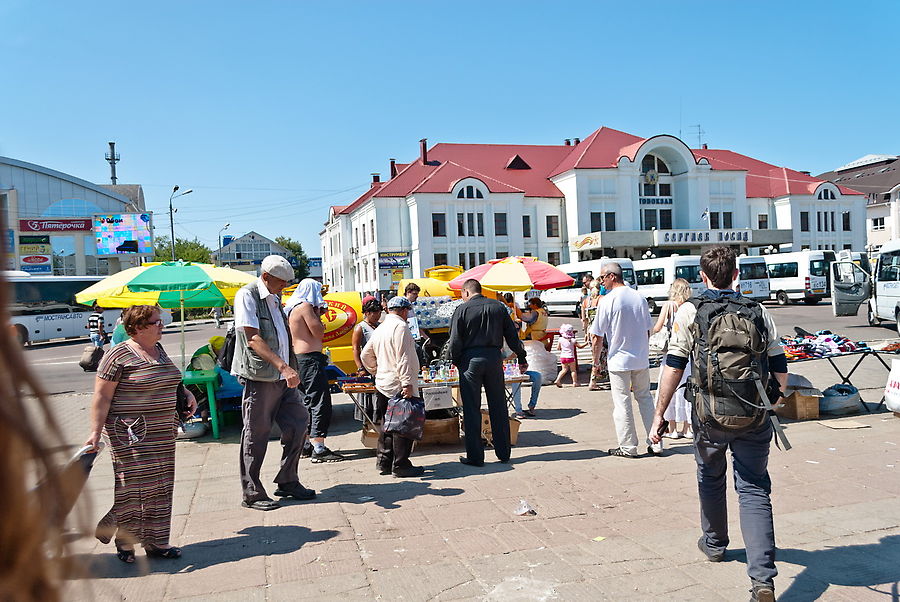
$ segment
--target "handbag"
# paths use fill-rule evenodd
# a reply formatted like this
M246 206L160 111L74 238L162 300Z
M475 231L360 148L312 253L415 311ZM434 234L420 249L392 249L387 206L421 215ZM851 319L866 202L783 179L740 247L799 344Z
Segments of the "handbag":
M179 418L185 417L190 411L189 403L185 386L181 381L176 388L176 412Z
M389 399L382 428L384 432L391 432L417 441L422 438L425 424L425 404L423 398L417 397L406 398L399 392Z

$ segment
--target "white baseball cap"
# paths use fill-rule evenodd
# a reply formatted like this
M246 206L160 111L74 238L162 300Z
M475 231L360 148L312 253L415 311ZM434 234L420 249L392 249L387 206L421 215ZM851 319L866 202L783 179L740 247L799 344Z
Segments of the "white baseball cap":
M267 273L279 279L289 282L293 280L295 276L294 270L288 260L282 256L278 255L269 255L262 261L261 268L262 273Z

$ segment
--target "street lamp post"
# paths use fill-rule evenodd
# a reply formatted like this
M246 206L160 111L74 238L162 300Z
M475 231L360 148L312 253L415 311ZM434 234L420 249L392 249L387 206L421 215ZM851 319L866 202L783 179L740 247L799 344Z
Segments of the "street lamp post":
M179 185L175 185L169 199L170 234L171 238L170 240L171 258L173 262L176 260L175 249L174 220L173 199L192 193L192 188L179 194L176 194L179 189Z
M218 234L218 242L217 261L218 265L222 265L221 255L222 245L222 233L230 227L230 223L226 223L220 230Z

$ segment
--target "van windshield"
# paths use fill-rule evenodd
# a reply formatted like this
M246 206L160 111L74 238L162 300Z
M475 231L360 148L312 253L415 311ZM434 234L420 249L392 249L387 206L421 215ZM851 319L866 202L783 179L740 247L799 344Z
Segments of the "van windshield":
M743 281L747 280L768 279L768 273L765 263L751 263L749 264L743 264L739 266L739 279Z
M635 285L636 283L634 271L631 268L622 268L623 275L623 279L627 284L631 285Z
M827 276L828 272L828 266L829 262L826 260L812 260L810 263L810 274L817 277Z
M675 269L675 278L682 278L686 280L690 283L701 283L702 281L700 275L700 269L699 265L688 265L684 266L677 266Z

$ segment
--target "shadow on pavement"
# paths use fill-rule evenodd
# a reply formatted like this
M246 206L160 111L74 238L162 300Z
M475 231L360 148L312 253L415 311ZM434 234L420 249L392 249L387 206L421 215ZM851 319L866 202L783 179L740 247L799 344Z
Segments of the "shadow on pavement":
M557 461L565 461L591 459L606 457L608 454L604 451L590 449L586 450L559 451L551 452L544 452L521 456L513 455L509 463L514 465L532 461L548 462Z
M398 479L386 474L384 478L389 482L374 484L347 484L337 485L320 491L317 496L317 502L340 502L354 504L372 503L385 509L395 509L400 507L398 502L425 495L448 497L462 494L464 490L457 488L433 488L430 482L410 479ZM426 467L426 475L422 478L429 479L428 472L436 467Z
M572 418L581 414L585 413L582 409L576 408L551 408L547 409L537 408L536 413L537 418L532 420L546 420L565 419Z
M533 447L543 447L576 443L573 439L553 432L548 430L542 430L538 431L520 431L518 437L516 448Z
M777 598L784 602L817 599L824 594L830 585L864 587L876 594L880 594L887 600L897 602L900 598L900 535L884 536L878 543L832 547L824 550L808 551L797 549L777 549L777 562L784 562L806 567L793 580L791 585Z
M137 577L157 573L189 573L216 565L240 560L256 556L267 556L287 554L297 551L306 543L324 541L336 536L339 532L332 530L313 531L305 526L256 526L243 529L236 536L189 544L181 547L183 553L182 557L174 560L162 559L147 559L138 547L137 561L130 566L117 560L112 544L108 546L109 554L76 554L72 559L78 565L85 567L85 571L90 578L122 578Z

